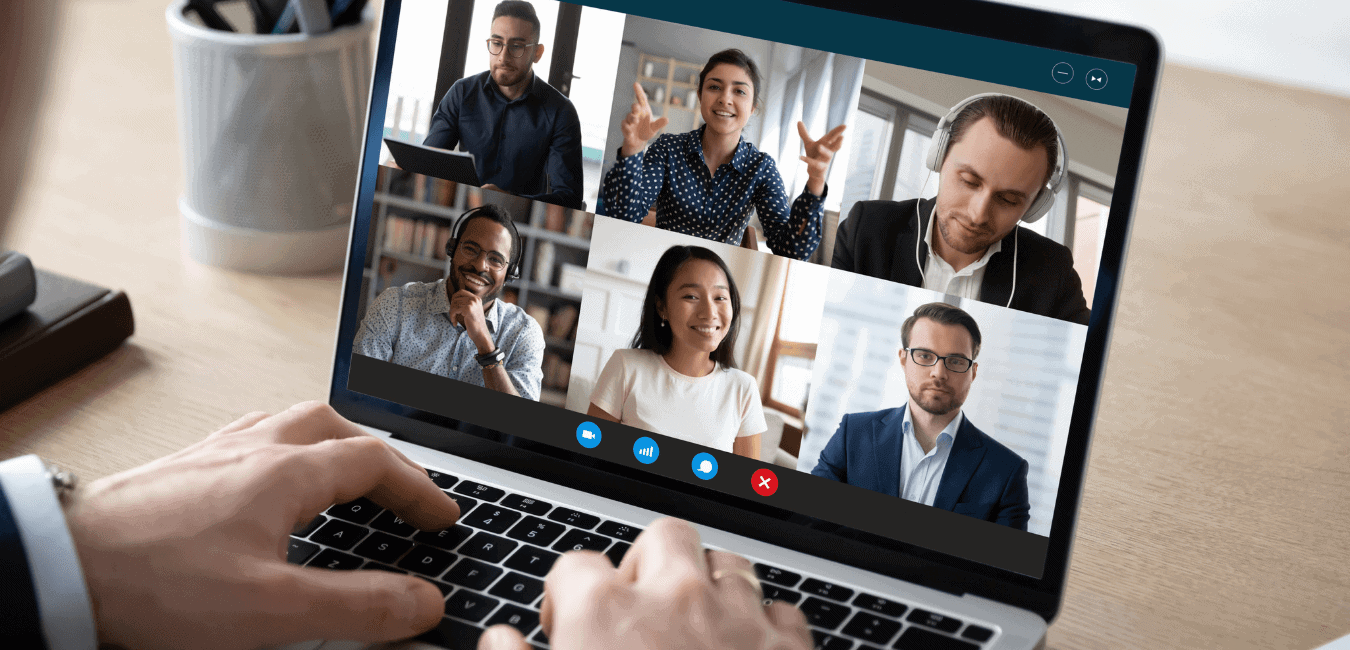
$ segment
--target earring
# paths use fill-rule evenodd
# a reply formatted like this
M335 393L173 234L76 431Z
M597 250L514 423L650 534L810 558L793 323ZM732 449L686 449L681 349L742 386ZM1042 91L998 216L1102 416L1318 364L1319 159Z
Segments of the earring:
M664 317L661 321L660 326L661 327L663 328L668 327L668 322Z

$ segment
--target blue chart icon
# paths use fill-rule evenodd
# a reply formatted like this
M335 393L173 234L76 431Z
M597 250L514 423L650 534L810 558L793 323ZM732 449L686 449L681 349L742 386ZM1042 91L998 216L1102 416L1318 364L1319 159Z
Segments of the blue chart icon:
M692 469L694 474L699 478L707 481L717 475L718 468L716 459L710 453L699 453L694 456L692 462Z
M596 448L600 443L602 439L602 435L598 426L591 422L587 421L579 424L576 431L578 443L584 447L590 449Z
M634 443L633 452L637 460L644 464L650 464L656 461L659 456L660 451L657 443L649 437L641 437Z

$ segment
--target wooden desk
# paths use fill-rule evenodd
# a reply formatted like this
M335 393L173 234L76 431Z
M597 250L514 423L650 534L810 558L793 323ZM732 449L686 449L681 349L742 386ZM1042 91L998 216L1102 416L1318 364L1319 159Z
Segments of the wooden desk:
M1350 343L1350 222L1345 216L1350 190L1350 101L1172 66L1165 80L1147 164L1065 605L1048 638L1051 648L1311 648L1350 631L1350 438L1346 433ZM0 458L33 451L58 460L88 479L119 471L179 449L248 410L277 410L302 399L324 399L338 305L338 278L263 278L202 268L181 256L176 198L182 187L169 42L162 16L165 0L71 3L59 40L54 79L20 216L5 240L48 268L129 291L136 312L138 333L122 350L0 416Z

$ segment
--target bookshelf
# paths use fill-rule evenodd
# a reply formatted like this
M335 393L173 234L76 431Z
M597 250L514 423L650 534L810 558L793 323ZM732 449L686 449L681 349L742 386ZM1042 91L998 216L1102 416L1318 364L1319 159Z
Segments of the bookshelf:
M466 210L489 202L506 208L514 216L523 251L520 278L505 284L501 300L518 305L539 322L545 334L544 377L540 401L560 406L564 405L576 335L576 327L593 218L591 214L381 166L377 182L362 285L360 313L385 289L411 282L432 282L447 276L451 266L443 251L455 220Z
M704 64L693 63L670 57L663 57L639 52L637 80L647 95L654 117L666 116L671 122L664 132L677 133L696 129L702 122L697 106L698 76Z

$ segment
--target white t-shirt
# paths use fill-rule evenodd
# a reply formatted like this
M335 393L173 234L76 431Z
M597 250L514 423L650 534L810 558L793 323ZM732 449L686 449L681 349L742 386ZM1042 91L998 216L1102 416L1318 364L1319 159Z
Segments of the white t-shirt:
M621 423L718 449L731 453L735 438L764 433L767 429L757 383L748 373L718 365L705 377L691 377L676 372L654 350L622 349L615 351L600 374L590 398L591 403L619 419Z

